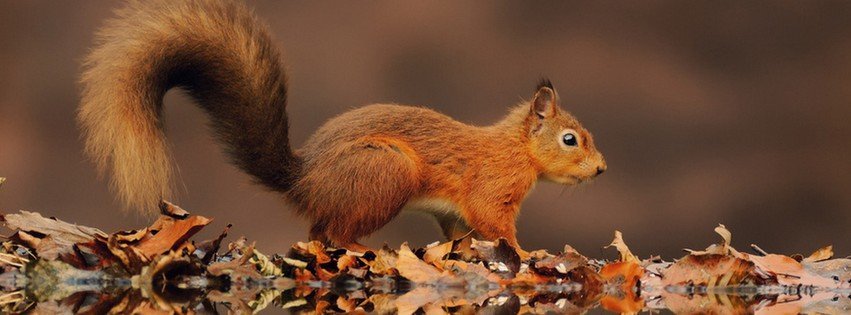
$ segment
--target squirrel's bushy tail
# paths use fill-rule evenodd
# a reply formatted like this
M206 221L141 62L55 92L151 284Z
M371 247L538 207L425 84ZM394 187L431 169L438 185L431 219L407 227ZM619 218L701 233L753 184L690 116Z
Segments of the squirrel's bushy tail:
M300 163L289 146L286 106L286 75L281 54L275 47L265 26L241 3L229 1L202 0L166 1L132 1L99 31L97 47L87 56L82 82L84 88L78 119L85 137L87 153L95 159L100 171L111 171L111 184L128 207L149 213L158 211L156 205L160 198L170 198L173 173L168 149L162 129L162 103L165 92L174 87L184 88L209 115L212 127L235 163L261 183L276 190L287 191L297 175Z

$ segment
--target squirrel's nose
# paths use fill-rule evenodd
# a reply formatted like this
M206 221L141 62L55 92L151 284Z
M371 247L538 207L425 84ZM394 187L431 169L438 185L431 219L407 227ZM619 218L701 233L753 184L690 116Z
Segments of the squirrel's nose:
M606 168L604 167L598 167L596 171L596 175L599 175L603 173L604 171L605 173Z

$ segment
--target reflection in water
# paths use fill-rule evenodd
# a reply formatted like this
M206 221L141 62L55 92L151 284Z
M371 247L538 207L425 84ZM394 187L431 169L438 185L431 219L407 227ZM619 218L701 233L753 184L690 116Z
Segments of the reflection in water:
M41 313L150 313L168 311L187 312L232 312L241 313L267 311L277 308L296 313L360 312L386 314L424 312L428 314L445 313L522 314L532 313L539 314L553 313L574 314L599 309L617 313L668 309L674 313L689 314L739 314L754 313L777 314L803 313L814 314L839 314L851 312L851 291L794 291L787 288L773 286L759 287L701 287L673 286L657 291L642 291L641 295L626 299L601 292L594 293L583 289L577 284L550 284L526 288L501 289L482 287L457 287L449 285L417 285L401 278L387 278L372 282L360 282L355 278L339 279L330 282L310 281L289 287L293 282L263 281L252 283L230 283L225 279L206 279L194 277L179 277L155 285L152 291L133 288L132 281L98 278L64 279L71 285L95 290L79 292L62 292L70 294L61 299L36 301L32 294L57 294L61 292L37 292L20 291L8 292L2 295L3 313L20 313L26 311Z

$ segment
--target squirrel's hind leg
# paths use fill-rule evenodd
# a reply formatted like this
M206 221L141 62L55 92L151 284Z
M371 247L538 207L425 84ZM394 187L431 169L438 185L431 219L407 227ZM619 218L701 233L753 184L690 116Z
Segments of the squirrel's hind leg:
M366 248L356 242L360 239L374 232L388 223L400 212L402 208L420 189L419 167L416 159L411 157L412 152L407 146L394 140L370 137L328 148L314 160L306 164L304 175L291 193L298 200L304 211L312 219L311 238L352 250L361 250Z

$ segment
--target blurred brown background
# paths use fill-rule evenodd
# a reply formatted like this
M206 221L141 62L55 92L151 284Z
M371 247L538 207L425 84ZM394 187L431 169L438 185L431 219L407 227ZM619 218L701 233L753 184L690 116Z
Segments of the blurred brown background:
M250 1L285 50L291 71L290 116L293 142L299 146L324 120L349 109L376 101L426 105L466 122L484 125L496 121L521 98L529 98L539 77L550 76L563 98L563 106L577 115L593 133L609 164L609 171L593 183L569 189L541 182L525 203L519 226L521 242L526 248L559 249L567 242L590 256L614 257L614 250L601 250L618 228L636 253L678 257L682 247L702 248L718 240L711 228L723 222L732 230L734 245L742 249L755 242L768 251L806 254L820 246L835 243L838 256L851 255L851 162L851 1L796 1L484 2ZM145 219L121 213L104 180L98 180L92 164L84 158L74 116L79 94L79 64L92 41L92 34L120 3L109 1L3 1L0 5L0 174L9 180L0 190L0 210L29 209L109 231L144 226ZM306 239L305 222L284 207L277 196L249 183L249 178L227 163L207 131L203 114L178 91L167 95L167 126L185 189L177 202L188 210L217 218L206 234L216 234L227 222L236 224L231 235L246 235L267 252L282 252L294 241ZM367 245L397 244L406 240L421 246L441 237L435 224L413 214L405 214L368 240Z

